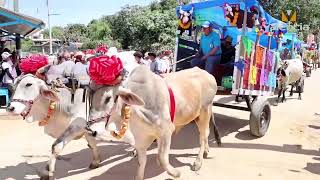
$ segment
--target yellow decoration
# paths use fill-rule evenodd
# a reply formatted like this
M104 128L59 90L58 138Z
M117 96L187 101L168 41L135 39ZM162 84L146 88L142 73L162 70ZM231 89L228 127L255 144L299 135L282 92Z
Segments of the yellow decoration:
M231 25L236 26L237 24L238 19L239 15L239 13L237 12L234 13L234 18L232 23L231 24Z
M122 110L121 114L123 119L121 125L119 132L115 132L113 131L112 130L111 135L114 137L118 139L124 138L123 137L126 132L128 128L128 124L131 112L131 109L129 105L125 105L122 109Z
M49 107L47 113L47 115L43 120L39 121L38 125L41 126L46 126L51 118L53 114L55 111L56 106L56 102L54 101L50 101Z
M255 85L257 82L257 67L251 65L250 68L250 78L249 82L251 85Z
M179 20L179 26L183 29L189 29L191 25L191 21L190 20L187 24L183 24L181 20Z

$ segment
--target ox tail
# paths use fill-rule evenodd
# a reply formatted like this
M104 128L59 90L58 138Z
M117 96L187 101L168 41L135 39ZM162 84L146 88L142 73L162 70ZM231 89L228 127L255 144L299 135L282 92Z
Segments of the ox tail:
M217 145L220 147L222 146L220 135L218 131L218 130L217 126L215 122L213 112L210 118L211 122L212 121L214 129L214 133Z

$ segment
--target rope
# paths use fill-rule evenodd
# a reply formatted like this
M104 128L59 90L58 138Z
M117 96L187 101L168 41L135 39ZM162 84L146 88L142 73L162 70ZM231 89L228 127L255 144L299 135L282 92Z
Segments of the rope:
M179 63L187 60L196 56L197 55L194 55L187 57L175 62L170 64L170 66L172 66Z

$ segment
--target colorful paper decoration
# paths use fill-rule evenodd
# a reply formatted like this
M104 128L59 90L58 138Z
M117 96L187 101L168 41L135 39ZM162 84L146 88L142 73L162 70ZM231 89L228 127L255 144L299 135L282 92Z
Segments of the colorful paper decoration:
M258 66L262 66L262 62L264 53L264 48L262 47L257 46L256 49L256 56L255 57L256 63Z
M269 74L268 82L268 86L271 88L275 88L276 86L276 74L271 72Z
M247 57L250 57L253 45L252 41L248 38L249 37L244 36L242 41L244 46L245 53Z
M241 73L242 75L245 67L245 61L241 59L242 60L238 60L240 61L234 63L234 65Z
M268 76L269 78L268 70L266 69L261 69L260 82L261 85L264 86L269 86L268 79L269 79Z

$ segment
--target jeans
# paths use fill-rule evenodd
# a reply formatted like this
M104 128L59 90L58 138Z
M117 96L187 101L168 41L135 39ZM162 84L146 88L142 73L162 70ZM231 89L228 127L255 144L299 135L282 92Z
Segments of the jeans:
M9 98L11 99L12 96L14 92L14 84L12 83L3 83L2 85L3 87L7 87L9 92Z
M197 57L191 60L191 66L193 67L197 66L201 68L205 68L206 71L211 74L215 71L215 68L219 63L220 65L221 55L216 55L214 56L209 56L208 59L204 60L201 60L201 57Z

